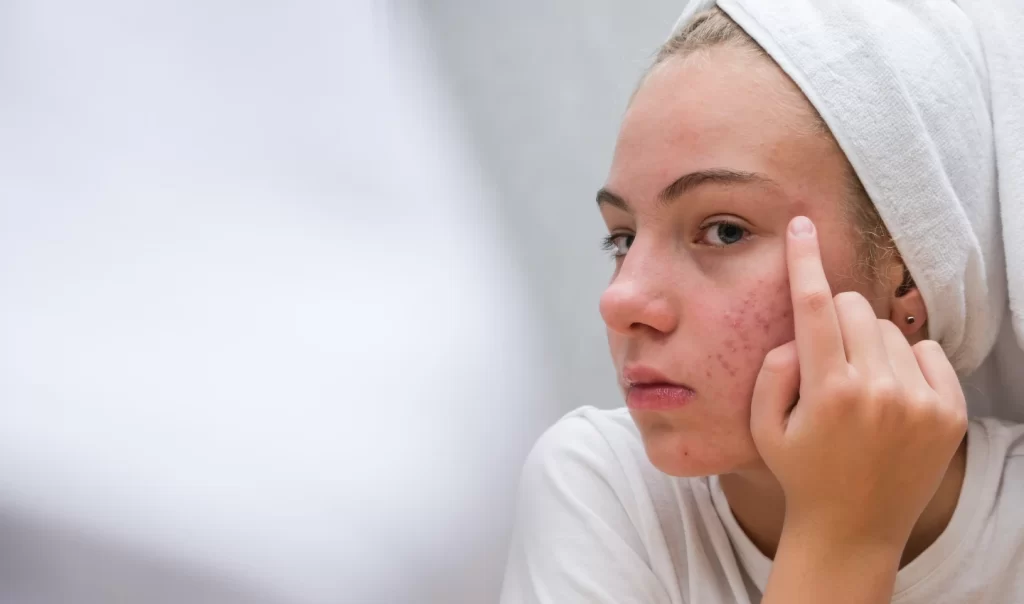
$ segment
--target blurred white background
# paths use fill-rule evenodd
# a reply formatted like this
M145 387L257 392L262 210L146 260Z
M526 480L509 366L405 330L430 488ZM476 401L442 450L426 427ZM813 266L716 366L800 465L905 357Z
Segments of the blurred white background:
M96 0L0 0L0 601L30 604L124 602L256 603L403 602L460 604L496 600L520 463L539 432L573 407L619 405L596 303L611 266L597 246L603 230L592 198L605 176L620 115L635 82L682 7L682 2L564 1L387 3L362 1Z

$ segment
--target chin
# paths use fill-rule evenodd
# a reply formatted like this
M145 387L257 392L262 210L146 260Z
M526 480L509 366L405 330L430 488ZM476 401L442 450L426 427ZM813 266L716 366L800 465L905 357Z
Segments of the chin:
M669 427L643 426L638 422L647 456L655 467L666 474L678 477L698 477L727 474L755 464L760 460L748 431L742 435L734 435L730 438L722 434L701 434L690 431L673 430Z

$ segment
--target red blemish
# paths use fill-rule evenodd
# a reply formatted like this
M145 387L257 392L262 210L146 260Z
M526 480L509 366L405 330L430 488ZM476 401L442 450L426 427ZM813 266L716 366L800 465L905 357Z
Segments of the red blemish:
M725 312L724 317L725 321L734 329L739 329L742 322L741 318L741 314L729 312Z
M736 371L735 367L730 364L725 358L723 354L719 353L715 356L721 365L731 376L736 377Z

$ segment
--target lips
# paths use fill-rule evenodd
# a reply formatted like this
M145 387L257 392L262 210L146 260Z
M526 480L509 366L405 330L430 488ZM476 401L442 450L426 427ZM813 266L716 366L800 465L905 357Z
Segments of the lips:
M695 396L695 391L684 384L673 382L660 372L648 367L635 365L626 367L622 373L623 385L626 391L626 404L630 409L660 411L677 409L692 401Z

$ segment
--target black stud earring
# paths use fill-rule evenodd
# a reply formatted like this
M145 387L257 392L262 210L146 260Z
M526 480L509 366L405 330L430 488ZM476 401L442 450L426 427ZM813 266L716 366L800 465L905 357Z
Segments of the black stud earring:
M914 316L907 316L906 319L906 324L911 325L915 323L916 319Z

